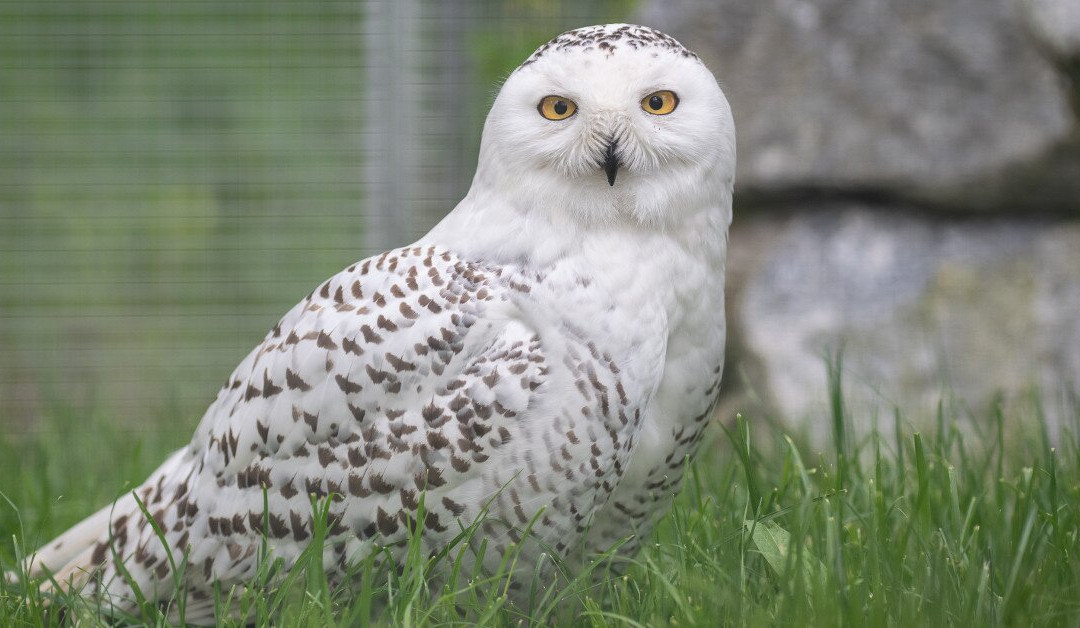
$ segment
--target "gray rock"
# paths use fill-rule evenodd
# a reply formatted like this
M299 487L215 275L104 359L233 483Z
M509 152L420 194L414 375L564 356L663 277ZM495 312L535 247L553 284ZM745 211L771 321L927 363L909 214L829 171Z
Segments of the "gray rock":
M865 429L873 412L890 419L893 407L930 416L944 393L979 411L1000 392L1012 399L1039 390L1052 416L1058 413L1053 399L1080 392L1080 227L1077 223L1007 219L981 220L942 218L900 207L873 211L853 206L832 206L787 216L765 216L737 222L731 236L732 303L729 312L734 353L733 368L742 372L756 396L794 425L822 426L827 412L826 357L843 348L844 383L859 426Z
M1053 56L1062 59L1080 56L1080 3L1075 0L1017 0L1036 37L1045 44Z
M1072 141L1074 122L1058 68L1043 55L1018 4L1026 0L781 0L666 0L646 2L638 18L672 34L700 54L721 80L732 103L739 135L738 189L743 202L784 200L807 192L916 201L929 206L965 210L1037 210L1022 200L1032 185L1053 202L1049 209L1080 213L1080 164L1075 151L1060 148ZM1076 0L1029 0L1048 7L1038 15L1076 17Z

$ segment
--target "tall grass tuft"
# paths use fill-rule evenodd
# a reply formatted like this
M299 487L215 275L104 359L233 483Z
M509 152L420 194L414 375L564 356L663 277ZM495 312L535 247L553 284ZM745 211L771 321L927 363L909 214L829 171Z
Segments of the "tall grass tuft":
M596 626L709 625L1077 625L1080 613L1080 416L1073 416L1054 441L1037 404L1029 417L1008 415L1000 404L987 416L960 417L947 403L940 406L935 423L922 431L911 430L898 409L888 431L857 438L844 402L839 358L830 367L831 414L820 419L833 432L831 450L817 451L769 423L740 415L729 428L718 429L688 469L683 491L637 555L621 558L614 551L577 572L555 561L556 583L535 582L527 608L511 604L506 585L517 555L509 554L496 574L468 567L463 553L489 551L475 525L464 527L453 545L431 553L416 530L403 552L404 564L392 567L389 548L377 549L343 582L328 582L322 568L329 502L312 501L317 523L310 548L288 569L266 551L253 582L216 592L216 620L223 625L505 625L525 623ZM48 416L41 432L0 438L0 566L18 576L0 583L0 625L55 625L74 617L84 626L110 622L94 599L49 600L19 568L27 552L141 479L169 449L161 435L146 431L138 440L93 412L81 421L62 408ZM165 609L150 603L123 622L163 625L179 620L185 609L176 603ZM92 445L92 451L73 451L73 439L56 437L65 430ZM171 556L177 572L185 570L184 556ZM113 469L117 458L125 460L120 478Z

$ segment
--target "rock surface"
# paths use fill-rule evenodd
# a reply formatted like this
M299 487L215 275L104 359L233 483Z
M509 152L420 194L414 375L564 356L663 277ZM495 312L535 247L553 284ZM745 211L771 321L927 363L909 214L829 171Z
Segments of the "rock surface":
M732 232L732 267L737 269L729 316L738 337L738 353L754 392L792 422L827 415L826 359L843 349L844 383L854 410L863 418L874 407L890 418L894 406L909 412L931 413L944 392L976 410L1000 393L1014 399L1037 388L1050 395L1074 389L1080 378L1080 224L1060 221L1028 221L1012 219L936 221L906 207L872 210L862 206L834 205L792 215L764 217L745 223Z
M1049 48L1051 55L1059 59L1064 59L1080 55L1080 4L1074 0L1018 0L1037 38Z
M1042 195L1056 201L1064 195L1080 196L1080 176L1059 176L1056 161L1062 144L1072 142L1075 126L1063 80L1035 37L1019 1L1048 7L1035 13L1056 26L1058 14L1077 21L1075 0L759 0L667 0L644 5L639 18L668 32L699 53L720 78L731 101L739 134L740 167L736 184L744 200L789 200L807 193L899 198L954 210L1040 211L1017 190L1035 184L1047 191ZM1069 35L1053 34L1054 41L1074 42L1079 32L1062 27ZM1080 174L1080 162L1074 152L1066 151L1067 164ZM1057 201L1053 209L1078 213L1075 207Z

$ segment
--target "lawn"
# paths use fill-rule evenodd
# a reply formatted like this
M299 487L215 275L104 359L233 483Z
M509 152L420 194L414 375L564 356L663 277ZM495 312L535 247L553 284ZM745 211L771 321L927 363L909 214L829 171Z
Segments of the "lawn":
M590 571L537 593L527 609L508 604L503 575L463 572L455 561L457 546L434 558L414 552L400 571L372 560L358 566L355 584L334 589L322 578L316 551L289 571L267 559L260 576L244 590L220 591L220 610L230 596L243 608L245 621L261 625L442 625L547 623L585 625L1076 625L1080 620L1080 452L1076 446L1080 417L1074 417L1054 446L1038 409L969 417L943 404L936 423L922 433L913 430L899 410L868 437L853 439L838 380L832 381L833 413L818 419L832 429L832 445L822 452L800 444L767 419L745 416L714 427L712 440L704 445L674 506L637 557L599 560ZM107 415L56 406L37 433L2 437L0 451L7 472L0 479L0 561L6 570L18 567L15 559L140 480L168 450L183 442L188 426L139 432L112 427ZM48 611L32 583L0 583L0 626L58 623L63 615ZM86 626L104 621L91 602L77 602L66 611ZM159 608L149 604L136 622L167 624ZM443 586L427 586L426 579L434 571L449 577Z

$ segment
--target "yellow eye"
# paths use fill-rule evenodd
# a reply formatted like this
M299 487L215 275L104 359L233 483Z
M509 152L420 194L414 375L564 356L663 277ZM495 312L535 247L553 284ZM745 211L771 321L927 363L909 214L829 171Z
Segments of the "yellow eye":
M577 108L575 103L571 100L564 97L551 95L543 98L538 105L538 110L544 118L555 121L562 120L570 117L575 113Z
M661 90L648 95L641 102L641 106L646 112L657 115L665 115L670 113L677 107L679 102L678 98L674 92L667 90Z

